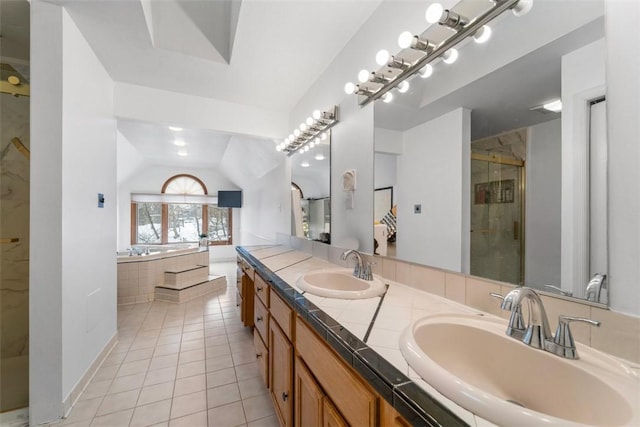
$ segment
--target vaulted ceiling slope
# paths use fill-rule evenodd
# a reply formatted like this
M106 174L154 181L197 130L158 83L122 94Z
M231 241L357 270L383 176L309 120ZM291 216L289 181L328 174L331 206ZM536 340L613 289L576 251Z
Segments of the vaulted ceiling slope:
M260 108L288 111L293 107L378 6L380 0L327 1L323 0L166 0L95 0L89 1L61 0L73 19L112 78L116 81L206 97Z

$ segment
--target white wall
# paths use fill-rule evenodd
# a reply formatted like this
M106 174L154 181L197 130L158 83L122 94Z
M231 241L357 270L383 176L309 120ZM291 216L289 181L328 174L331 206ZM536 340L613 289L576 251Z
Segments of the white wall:
M556 119L530 127L527 141L526 168L525 235L525 285L543 289L543 284L552 284L560 287L561 265L561 177L562 172L561 145L561 119Z
M640 2L620 0L606 0L605 22L607 31L606 44L607 106L609 157L609 183L608 187L609 207L609 257L610 303L612 308L621 312L640 315L640 227L640 167L640 146L637 139L640 134L640 64L640 39L635 36L640 25Z
M63 415L63 402L96 358L116 333L116 126L113 117L113 83L66 11L60 7L33 1L32 6L32 83L34 87L32 126L32 162L31 248L31 337L30 411L32 424L55 420ZM106 203L103 209L97 208L97 195L104 192Z
M331 243L339 246L347 239L356 238L359 243L359 250L373 254L373 227L374 223L373 214L374 177L373 126L373 105L362 108L356 105L355 99L351 98L346 102L340 105L341 117L341 123L332 129L331 152L331 166L332 170L331 189ZM349 202L347 192L343 191L342 178L344 171L356 169L356 190L352 192L353 203Z
M589 185L588 170L589 164L588 145L589 141L588 128L588 101L605 94L605 45L603 39L563 56L561 81L563 110L562 115L562 243L562 260L561 285L563 289L572 290L575 295L581 295L589 279Z
M397 160L399 156L392 154L388 154L375 152L374 161L374 170L375 174L374 179L374 189L386 187L394 187L397 182Z
M375 151L381 153L398 154L402 154L402 132L378 127L375 127L375 138L374 147Z
M405 260L456 271L468 271L469 232L470 114L470 109L459 108L440 117L404 132L403 139L403 153L398 159L397 223L398 229L396 244L398 258ZM422 204L422 214L414 214L414 204Z

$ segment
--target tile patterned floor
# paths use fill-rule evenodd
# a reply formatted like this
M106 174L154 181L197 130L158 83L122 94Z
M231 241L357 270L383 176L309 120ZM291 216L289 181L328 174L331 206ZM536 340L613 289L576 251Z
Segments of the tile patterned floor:
M102 365L66 419L55 426L90 426L131 427L154 426L225 427L229 426L268 427L279 426L268 392L260 377L254 351L251 331L241 325L236 304L236 262L211 264L210 272L227 276L227 289L183 304L156 302L118 307L118 344Z

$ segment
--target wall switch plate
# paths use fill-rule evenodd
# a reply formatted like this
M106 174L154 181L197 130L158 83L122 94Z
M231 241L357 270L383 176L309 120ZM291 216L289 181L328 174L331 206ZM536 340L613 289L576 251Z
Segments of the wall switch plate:
M98 193L98 208L104 208L104 194L102 193Z
M414 207L414 213L417 214L421 214L421 204L415 204Z

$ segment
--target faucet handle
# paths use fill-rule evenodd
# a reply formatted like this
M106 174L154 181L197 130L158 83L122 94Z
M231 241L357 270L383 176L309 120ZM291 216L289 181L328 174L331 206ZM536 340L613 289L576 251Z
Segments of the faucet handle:
M525 323L522 314L521 307L514 303L513 289L506 297L500 294L492 292L488 294L492 297L502 300L501 305L501 309L504 310L511 311L508 327L506 333L507 335L521 340L524 336L526 329Z
M377 264L374 262L366 262L366 263L363 270L362 276L361 278L365 280L369 281L373 280L372 265L373 265Z
M558 325L553 340L554 345L553 352L564 357L572 359L579 359L573 337L569 326L570 322L583 322L593 326L600 327L601 322L590 319L564 315L559 315Z
M544 287L547 288L552 289L559 292L561 296L569 296L569 297L573 296L573 293L570 291L566 291L561 288L554 285L549 284L545 284Z

